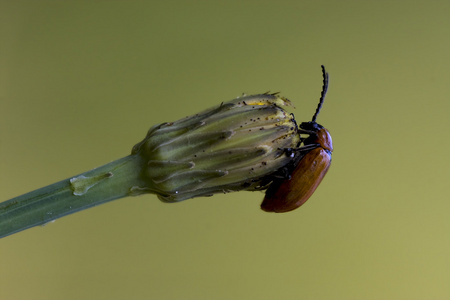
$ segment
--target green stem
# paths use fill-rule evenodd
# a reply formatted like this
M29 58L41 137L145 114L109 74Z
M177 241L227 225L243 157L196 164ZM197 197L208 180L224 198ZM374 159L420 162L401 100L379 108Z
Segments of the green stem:
M60 217L79 211L113 200L128 196L132 194L132 188L146 185L140 176L142 167L142 158L138 155L131 155L79 175L53 184L25 194L4 202L0 204L0 238L34 226L41 225L54 220Z

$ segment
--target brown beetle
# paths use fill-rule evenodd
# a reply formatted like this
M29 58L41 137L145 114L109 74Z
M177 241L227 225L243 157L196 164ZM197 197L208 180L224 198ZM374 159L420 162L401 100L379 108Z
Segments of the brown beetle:
M312 121L300 123L299 134L308 134L309 136L302 140L304 146L291 151L296 152L298 162L294 164L295 166L288 179L274 180L266 191L265 197L261 205L262 210L269 212L287 212L295 209L299 207L309 199L323 179L329 168L331 163L331 156L333 149L331 136L327 129L316 123L316 119L324 101L328 86L329 76L322 65L323 79L323 87L320 100Z

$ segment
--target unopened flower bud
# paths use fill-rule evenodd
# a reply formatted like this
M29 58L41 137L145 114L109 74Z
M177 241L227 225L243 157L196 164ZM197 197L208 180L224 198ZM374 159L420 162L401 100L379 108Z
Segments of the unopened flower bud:
M281 107L291 105L289 100L272 94L262 94L241 97L200 113L175 122L165 123L152 127L143 141L134 146L132 153L141 156L147 164L142 173L148 184L144 187L135 187L135 193L144 192L155 193L163 202L176 202L199 196L205 196L233 191L247 190L251 191L265 189L268 183L267 177L287 165L292 159L284 150L298 146L300 139L294 117Z

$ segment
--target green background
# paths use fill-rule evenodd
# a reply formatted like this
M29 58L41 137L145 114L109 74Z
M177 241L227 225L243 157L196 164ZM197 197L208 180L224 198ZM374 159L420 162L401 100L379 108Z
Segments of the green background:
M151 125L184 117L246 93L279 91L294 102L297 121L310 120L318 101L322 84L320 65L325 64L331 76L327 101L317 121L331 131L335 148L331 170L314 195L301 209L285 214L267 214L258 209L264 193L244 192L194 199L176 204L163 204L153 195L122 199L66 217L44 227L33 228L0 240L0 299L410 299L450 299L450 195L449 191L450 67L450 1L241 1L0 1L0 201L5 200L115 160L129 154L132 146L143 138Z

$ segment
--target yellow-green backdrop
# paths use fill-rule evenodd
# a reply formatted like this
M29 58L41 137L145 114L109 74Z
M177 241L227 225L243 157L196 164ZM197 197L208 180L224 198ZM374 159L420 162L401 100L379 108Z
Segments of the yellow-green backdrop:
M57 220L54 224L27 230L0 240L0 299L421 299L450 299L450 160L449 156L450 102L450 1L125 1L1 1L0 7L0 200L3 201L128 155L132 146L143 138L148 128L157 123L176 120L246 93L277 91L294 101L296 118L300 121L310 120L316 106L322 85L320 65L325 64L331 76L328 97L318 121L332 133L335 148L331 170L314 195L300 210L285 214L268 214L259 210L263 192L242 192L190 200L172 205L160 203L154 195L122 199Z

